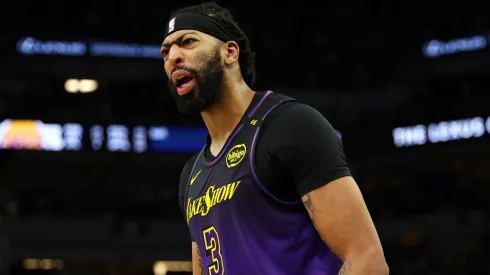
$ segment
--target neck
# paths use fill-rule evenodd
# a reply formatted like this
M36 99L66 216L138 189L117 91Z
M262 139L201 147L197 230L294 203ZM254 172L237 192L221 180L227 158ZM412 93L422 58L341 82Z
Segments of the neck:
M255 92L251 90L245 82L241 81L242 82L234 82L234 84L223 82L223 89L220 95L219 101L214 104L207 110L201 113L202 117L207 128L212 142L214 144L222 145L233 131L243 116L252 101Z

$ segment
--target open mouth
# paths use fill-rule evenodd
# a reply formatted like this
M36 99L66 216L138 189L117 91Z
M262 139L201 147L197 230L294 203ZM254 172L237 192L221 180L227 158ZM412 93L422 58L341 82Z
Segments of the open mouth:
M177 88L183 87L184 85L188 83L192 80L193 80L193 77L191 76L181 76L177 79L176 84Z
M193 89L194 77L190 72L183 70L178 70L173 73L172 74L172 80L174 84L176 87L177 93L182 96L188 93Z
M194 81L194 77L190 76L182 76L178 78L176 82L176 87L177 93L181 96L190 93L194 85L193 86Z

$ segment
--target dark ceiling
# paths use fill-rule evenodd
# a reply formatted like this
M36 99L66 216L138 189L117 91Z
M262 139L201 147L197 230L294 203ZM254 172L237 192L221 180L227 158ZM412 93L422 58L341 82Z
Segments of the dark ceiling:
M489 29L488 18L478 3L465 2L464 10L457 5L442 1L430 1L420 5L386 1L370 1L347 3L343 1L313 2L303 2L291 4L255 1L217 1L232 10L236 19L249 36L253 47L257 53L257 65L261 83L271 85L279 82L285 85L305 87L360 87L377 86L397 76L393 75L393 69L400 60L410 57L415 60L422 59L421 48L424 42L430 39L448 39L480 33ZM16 2L9 9L4 11L3 47L22 36L31 35L46 39L94 38L157 44L162 41L162 32L166 25L171 10L184 5L199 3L198 1L189 1L184 4L180 1L100 1L90 0L81 2L44 2L40 1Z

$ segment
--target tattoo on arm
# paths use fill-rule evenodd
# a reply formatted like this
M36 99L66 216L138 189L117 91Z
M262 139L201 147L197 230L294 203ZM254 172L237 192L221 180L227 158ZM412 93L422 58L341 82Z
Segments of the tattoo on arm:
M313 203L311 198L309 194L305 194L306 198L303 202L305 206L309 211L313 211Z
M325 239L320 232L318 227L315 221L315 211L314 204L309 194L307 194L303 200L303 202L309 213L310 213L311 219L320 236L325 243ZM350 274L351 270L351 265L350 261L346 260L345 260L338 274L339 275L346 275ZM331 251L333 252L338 256L340 255L335 251Z
M197 249L197 253L199 257L199 265L201 270L201 274L204 275L205 275L205 271L203 261L201 255L199 251L199 249Z
M342 267L339 272L338 275L348 275L350 273L351 269L351 263L347 260L343 263Z
M313 224L317 230L322 240L325 242L325 239L320 232L318 227L315 221L315 217L314 206L313 202L309 194L306 194L304 200L303 198L303 202L305 206L310 214Z

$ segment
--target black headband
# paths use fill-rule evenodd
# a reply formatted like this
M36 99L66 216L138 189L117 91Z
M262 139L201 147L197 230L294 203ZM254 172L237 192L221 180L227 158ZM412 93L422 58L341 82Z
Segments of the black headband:
M173 18L169 21L164 39L173 32L181 30L194 30L202 32L215 37L223 42L226 42L234 40L233 37L222 24L213 18L213 17L202 14L197 13L185 12L187 13L182 13Z

